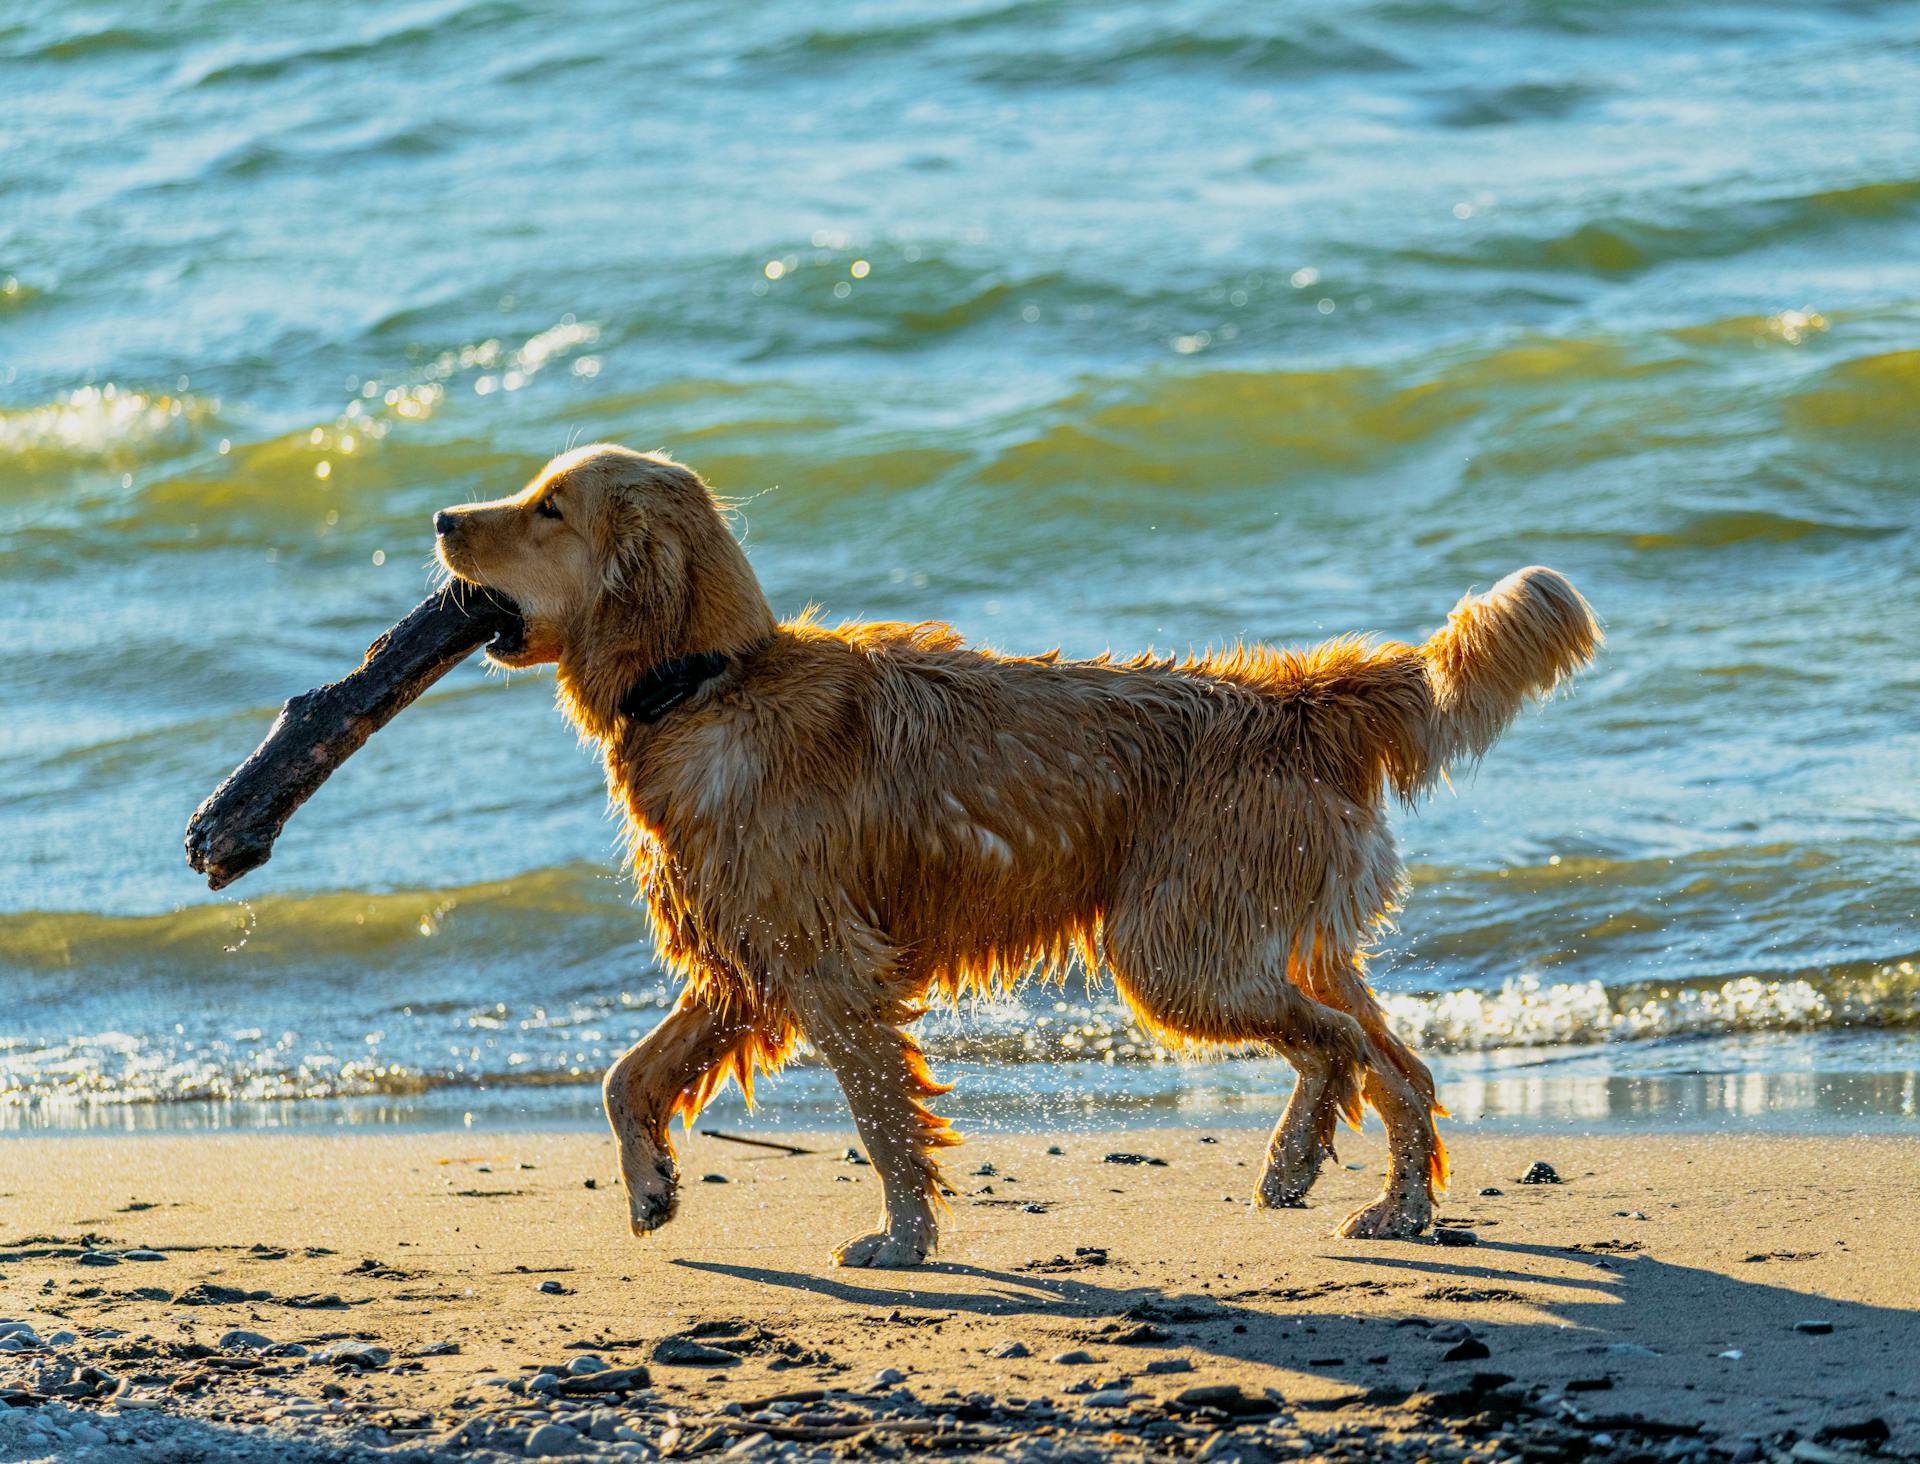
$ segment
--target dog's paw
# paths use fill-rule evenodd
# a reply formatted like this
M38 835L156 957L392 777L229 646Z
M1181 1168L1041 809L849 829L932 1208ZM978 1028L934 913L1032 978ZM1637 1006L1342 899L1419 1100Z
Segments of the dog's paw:
M1350 1214L1338 1228L1337 1234L1346 1238L1369 1239L1412 1239L1418 1237L1431 1224L1431 1207L1399 1197L1384 1194L1380 1199Z
M921 1265L927 1258L927 1249L924 1245L899 1239L885 1231L881 1231L856 1237L837 1248L833 1253L834 1264L845 1267L887 1269L905 1269Z
M1254 1207L1264 1209L1287 1209L1304 1208L1306 1196L1318 1178L1328 1154L1321 1146L1316 1145L1304 1152L1296 1146L1285 1146L1269 1158L1253 1198Z
M677 1211L679 1193L677 1171L671 1159L663 1155L650 1164L637 1165L626 1177L632 1233L638 1238L658 1229L673 1219Z

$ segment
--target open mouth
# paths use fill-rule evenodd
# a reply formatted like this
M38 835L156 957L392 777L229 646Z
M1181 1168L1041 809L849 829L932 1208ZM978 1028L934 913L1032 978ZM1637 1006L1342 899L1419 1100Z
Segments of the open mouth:
M466 617L475 631L490 632L480 644L487 654L507 658L523 654L527 648L527 623L517 604L510 598L496 590L469 580L455 579L448 588L452 601Z
M502 625L486 643L484 649L487 654L503 658L511 658L523 654L527 648L527 623L514 604L504 597L489 591L489 597L495 601L504 621Z

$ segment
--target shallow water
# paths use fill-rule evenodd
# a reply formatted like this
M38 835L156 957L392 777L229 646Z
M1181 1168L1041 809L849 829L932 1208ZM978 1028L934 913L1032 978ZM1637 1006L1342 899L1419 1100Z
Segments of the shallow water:
M423 591L433 508L514 488L554 449L599 436L672 449L745 504L752 558L780 610L946 620L988 645L1089 652L1431 629L1461 591L1538 560L1572 574L1608 622L1609 650L1574 694L1524 718L1475 775L1401 825L1417 888L1378 977L1403 1023L1469 1086L1512 1061L1569 1058L1629 1110L1660 1082L1763 1077L1754 1100L1675 1099L1743 1122L1794 1109L1797 1074L1909 1119L1920 1052L1920 745L1915 466L1920 444L1920 6L1406 1L1306 5L1284 21L1225 4L558 7L473 0L362 9L187 3L0 15L0 564L17 638L0 682L0 1097L20 1124L99 1122L128 1100L174 1116L359 1094L371 1113L563 1112L666 998L617 874L596 771L555 717L546 679L458 670L335 777L232 899L209 897L179 858L183 820L292 692L334 677ZM1280 1081L1263 1066L1171 1063L1102 998L1071 989L934 1022L935 1051L988 1074L980 1118L1098 1103L1175 1107Z

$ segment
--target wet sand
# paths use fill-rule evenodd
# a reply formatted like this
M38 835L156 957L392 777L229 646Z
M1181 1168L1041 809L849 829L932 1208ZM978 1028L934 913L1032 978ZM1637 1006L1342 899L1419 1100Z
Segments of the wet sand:
M1261 1140L1246 1131L1166 1130L1094 1135L976 1139L948 1163L953 1209L938 1262L918 1272L845 1272L827 1263L829 1245L867 1227L879 1202L873 1171L841 1159L849 1135L796 1136L797 1157L696 1136L682 1143L683 1203L677 1221L647 1240L628 1236L610 1140L596 1135L456 1132L423 1135L12 1140L0 1144L0 1333L0 1387L0 1458L165 1456L303 1458L297 1442L327 1446L317 1457L455 1458L566 1452L647 1458L715 1453L980 1451L1025 1457L1486 1457L1795 1459L1811 1464L1861 1452L1920 1452L1920 1283L1911 1226L1920 1150L1902 1139L1454 1137L1455 1181L1440 1214L1473 1244L1344 1242L1331 1229L1377 1187L1383 1153L1377 1136L1350 1137L1305 1211L1249 1211ZM1563 1183L1518 1183L1535 1159L1551 1162ZM1165 1162L1109 1163L1112 1152Z

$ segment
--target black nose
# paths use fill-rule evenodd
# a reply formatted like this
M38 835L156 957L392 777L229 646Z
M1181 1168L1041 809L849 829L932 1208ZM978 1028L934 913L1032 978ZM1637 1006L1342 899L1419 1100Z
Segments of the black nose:
M450 535L458 524L457 516L445 510L435 512L433 519L433 525L437 535L444 537Z

